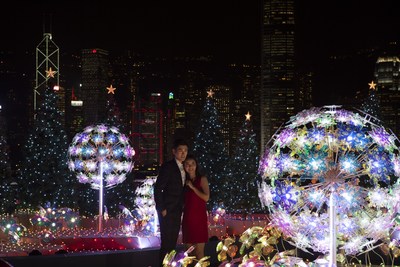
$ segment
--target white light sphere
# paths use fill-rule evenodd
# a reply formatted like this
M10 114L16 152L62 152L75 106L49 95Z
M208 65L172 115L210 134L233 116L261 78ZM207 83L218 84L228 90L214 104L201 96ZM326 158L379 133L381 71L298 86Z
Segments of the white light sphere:
M68 165L70 170L75 172L80 183L90 183L93 189L99 189L104 177L104 187L111 187L123 182L126 178L126 175L132 171L134 165L133 160L135 153L134 149L130 145L129 140L124 134L120 133L118 128L102 124L89 126L81 132L76 134L71 143L68 152L69 158ZM102 168L102 173L99 172ZM100 164L102 165L100 169Z

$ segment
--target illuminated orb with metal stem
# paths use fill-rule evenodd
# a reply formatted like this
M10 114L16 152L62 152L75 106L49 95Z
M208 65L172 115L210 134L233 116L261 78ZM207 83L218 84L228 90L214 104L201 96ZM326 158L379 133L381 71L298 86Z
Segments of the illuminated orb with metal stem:
M126 179L126 175L131 172L134 165L133 158L135 151L130 145L128 137L119 132L118 128L109 126L102 124L92 126L88 126L81 132L75 135L68 149L69 160L68 164L71 171L75 172L80 183L90 183L92 188L99 190L99 231L102 231L103 203L103 188L111 187L121 183Z
M274 134L260 163L260 172L264 179L259 188L259 195L262 205L271 211L271 224L281 230L288 242L305 251L310 250L329 254L330 266L336 266L336 262L345 259L345 255L357 255L375 249L390 236L392 231L399 227L396 219L400 212L400 187L398 178L400 173L399 140L392 132L377 124L378 120L365 113L348 111L336 106L325 106L321 108L312 108L301 112L294 116ZM337 247L344 253L337 255Z

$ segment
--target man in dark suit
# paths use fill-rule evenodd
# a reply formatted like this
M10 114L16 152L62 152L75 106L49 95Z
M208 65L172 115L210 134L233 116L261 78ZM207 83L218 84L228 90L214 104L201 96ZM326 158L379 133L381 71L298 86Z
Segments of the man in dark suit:
M154 189L154 197L160 226L161 244L159 257L160 267L166 254L176 249L177 241L181 224L181 218L183 206L183 196L185 180L185 172L182 164L188 153L188 144L182 139L176 139L173 145L172 152L175 157L171 160L165 162L161 165Z

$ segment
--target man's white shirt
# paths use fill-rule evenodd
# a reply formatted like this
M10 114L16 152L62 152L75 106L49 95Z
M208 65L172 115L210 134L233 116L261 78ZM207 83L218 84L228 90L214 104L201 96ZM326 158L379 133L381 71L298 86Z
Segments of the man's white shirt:
M177 160L176 161L178 166L180 170L182 179L182 185L185 185L185 182L186 174L182 163Z

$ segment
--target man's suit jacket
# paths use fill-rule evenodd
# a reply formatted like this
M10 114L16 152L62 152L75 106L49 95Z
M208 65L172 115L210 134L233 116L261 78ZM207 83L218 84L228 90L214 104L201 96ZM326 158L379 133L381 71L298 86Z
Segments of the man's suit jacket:
M182 181L181 173L175 159L165 162L160 168L158 176L155 184L154 191L154 197L156 206L156 210L160 212L165 209L169 212L181 212L183 205L183 193L184 187Z

